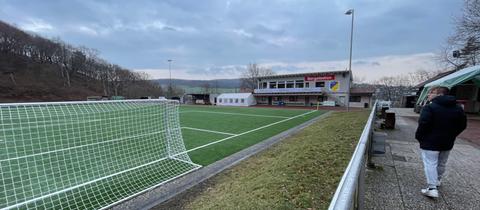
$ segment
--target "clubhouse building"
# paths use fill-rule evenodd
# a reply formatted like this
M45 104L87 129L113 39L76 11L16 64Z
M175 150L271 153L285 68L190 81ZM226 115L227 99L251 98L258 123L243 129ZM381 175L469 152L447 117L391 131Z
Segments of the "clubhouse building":
M300 106L345 106L347 102L346 98L348 94L349 82L352 78L350 73L347 69L346 71L337 71L293 74L277 75L267 76L258 78L258 85L254 92L254 96L258 105ZM369 107L372 103L373 90L360 89L351 89L350 96L350 107Z

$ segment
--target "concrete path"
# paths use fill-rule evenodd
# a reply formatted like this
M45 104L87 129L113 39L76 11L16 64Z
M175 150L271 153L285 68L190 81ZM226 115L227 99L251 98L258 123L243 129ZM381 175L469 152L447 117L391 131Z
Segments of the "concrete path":
M393 109L396 113L396 129L388 131L389 130L381 131L387 133L386 142L386 152L385 156L378 156L373 158L373 161L378 168L367 170L366 181L365 203L366 209L472 209L480 209L480 151L479 147L474 145L469 142L458 139L450 155L447 165L447 169L446 176L442 182L442 186L439 188L441 197L437 199L431 199L424 196L420 193L420 189L426 186L425 177L422 164L418 142L415 140L414 135L417 125L416 119L412 113L407 110L401 109Z

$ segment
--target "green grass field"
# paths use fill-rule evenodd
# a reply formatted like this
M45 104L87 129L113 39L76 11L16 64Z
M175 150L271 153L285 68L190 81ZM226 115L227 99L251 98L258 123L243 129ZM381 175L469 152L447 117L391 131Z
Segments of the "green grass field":
M259 142L309 120L324 113L323 111L300 110L284 109L252 108L224 107L183 106L182 106L180 110L180 115L183 138L188 150L213 142L228 138L228 140L189 152L192 161L201 165L207 165ZM190 129L192 128L205 130L205 131Z
M289 137L281 142L225 171L214 177L201 186L202 191L194 189L192 193L175 200L182 203L164 204L155 209L168 209L180 206L184 209L312 209L327 209L340 180L356 146L369 114L368 110L361 112L340 112L334 113L306 128L302 131Z
M103 112L97 108L75 106L52 110L47 107L29 107L18 110L0 110L1 123L0 130L0 155L0 208L42 208L85 209L99 208L123 199L148 188L167 181L180 174L194 170L196 166L176 159L164 158L167 152L163 143L156 140L165 138L166 132L159 130L159 125L168 113L154 107L141 108L117 107L114 112ZM255 108L184 106L180 108L180 125L185 146L193 162L205 166L322 114L320 111ZM109 105L105 105L104 109L109 110Z

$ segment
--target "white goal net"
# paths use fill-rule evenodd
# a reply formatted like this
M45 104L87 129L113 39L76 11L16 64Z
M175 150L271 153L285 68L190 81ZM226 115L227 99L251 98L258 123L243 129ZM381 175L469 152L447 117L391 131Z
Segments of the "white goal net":
M7 104L0 104L0 209L22 209L26 208L39 209L95 209L108 207L146 191L201 167L192 162L185 150L180 128L177 102L164 100L125 100L123 101L74 102Z

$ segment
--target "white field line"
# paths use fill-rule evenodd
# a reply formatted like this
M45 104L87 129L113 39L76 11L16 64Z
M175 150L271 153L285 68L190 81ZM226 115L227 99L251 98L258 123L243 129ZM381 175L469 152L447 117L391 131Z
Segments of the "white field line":
M140 165L135 167L99 178L74 186L55 192L45 195L10 206L0 209L3 210L17 208L26 204L40 200L55 195L70 191L77 188L84 186L121 174L159 162L168 158L169 157L165 157L151 162ZM248 131L232 136L204 145L188 150L184 152L173 155L173 156L177 156L183 154L214 144L233 138L239 136L246 134L265 128L284 122L289 120L309 114L317 110L314 110L309 112L292 117L273 123ZM171 157L171 158L179 160L177 158ZM79 147L87 146L83 145ZM71 149L70 147L65 149ZM100 144L104 142L99 142ZM55 151L50 151L53 152ZM166 182L161 182L164 183ZM148 188L151 189L153 188Z
M203 166L194 163L190 163L188 164L192 164L196 167L183 173L171 178L164 181L155 185L145 189L141 191L124 198L108 205L101 208L100 209L100 210L109 209L114 206L118 204L142 194L158 187L175 179L179 177L181 177L191 172L196 170ZM171 157L171 159L174 159L180 161L185 161L180 159Z
M197 167L201 167L203 166L192 162L188 162L188 161L173 157L169 157L172 159L186 163L192 165L192 164L196 166Z
M186 129L199 131L206 132L221 134L233 136L238 134L236 134L231 133L216 131L203 129L188 127L181 127L182 129Z
M110 140L99 142L88 144L82 145L66 148L55 150L44 152L27 155L23 156L6 159L0 160L0 162L2 162L14 160L36 156L59 152L64 151L80 148L85 147L101 144L107 143L124 140L127 139L140 137L145 136L152 135L160 133L166 132L166 130L161 130L163 131L158 131L153 133L143 134L134 136L130 136L123 138L112 139Z
M42 125L38 125L25 127L16 128L0 129L0 131L8 131L23 130L30 129L39 128L43 129L47 127L61 126L72 125L76 125L82 123L88 123L102 121L102 119L98 119L96 120L92 120L70 121L66 121L69 123L58 123ZM40 123L43 121L38 121L36 122L27 122L23 123L5 124L6 125L14 125L19 124L17 125L24 124L36 124ZM47 122L48 121L44 121L43 122ZM112 119L107 119L110 120Z
M280 116L270 115L266 115L248 114L237 113L227 112L223 112L205 111L184 111L179 113L207 113L216 114L233 115L244 116L261 117L278 118L282 118L287 119L290 117Z
M114 117L110 118L99 119L87 120L65 120L57 121L53 120L49 121L33 121L17 123L12 123L4 124L2 125L8 126L12 126L26 124L33 124L57 122L66 122L64 123L56 123L44 125L32 126L28 126L31 128L35 128L39 127L43 128L44 126L48 126L48 127L52 126L69 125L74 125L80 123L85 123L103 121L116 121L122 119L129 119L129 117ZM136 117L142 116L153 117L157 116L161 116L163 114L156 114L152 115L136 115ZM11 130L16 130L15 128L13 128L8 129L0 129L0 131Z
M267 125L254 129L238 134L231 136L212 142L209 143L183 152L175 154L172 156L177 156L183 154L197 150L208 146L222 142L236 137L250 133L255 131L269 127L274 125L288 121L299 117L307 115L313 112L316 112L316 110L315 110L305 113L292 117L286 119L273 123Z
M141 168L146 166L151 165L164 160L169 159L169 157L165 157L160 159L131 168L103 177L93 180L74 186L55 192L39 197L10 206L0 209L3 210L17 208L23 205L33 202L65 192L84 186L112 177L118 175L131 171ZM198 164L187 162L187 161L172 157L171 159L174 159L178 161L184 162L191 165L193 165L197 168L195 168L175 177L169 179L162 182L158 184L135 194L136 195L137 195L161 185L172 180L176 178L184 175L202 166ZM118 201L114 203L109 205L110 206L119 202L120 201ZM132 194L129 198L134 197ZM104 209L108 207L106 207L101 208ZM121 200L125 200L127 199L123 199Z
M134 170L142 167L156 163L169 158L165 157L154 161L137 166L126 170L122 171L103 177L92 180L78 185L74 186L55 192L49 194L19 203L16 204L11 206L6 207L0 210L17 208L23 205L33 202L59 194L84 186L88 185L92 183L106 179L120 174Z

